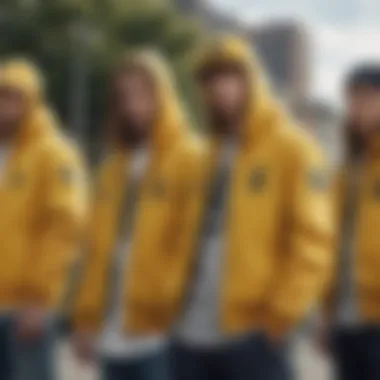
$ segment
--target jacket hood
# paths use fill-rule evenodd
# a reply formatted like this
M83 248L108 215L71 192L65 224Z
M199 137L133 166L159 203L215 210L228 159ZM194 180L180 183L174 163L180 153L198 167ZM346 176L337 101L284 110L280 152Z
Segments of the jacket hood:
M158 52L151 50L140 50L125 55L121 62L121 66L130 64L135 67L139 67L146 72L151 79L157 92L157 98L159 103L156 121L151 139L151 146L154 151L163 151L171 148L178 140L188 136L189 132L188 126L189 126L188 116L185 111L185 107L181 102L176 89L174 77L166 61Z
M282 105L277 101L273 95L258 56L250 45L240 38L231 36L219 39L210 43L199 56L196 62L196 75L200 74L202 71L216 67L221 64L225 64L232 65L239 68L247 78L249 86L249 96L245 119L245 130L244 142L249 144L254 143L275 129L283 126L287 121L288 117Z
M19 140L24 142L48 136L58 131L57 121L53 113L46 104L44 100L44 86L42 76L39 70L31 63L22 59L14 59L5 62L0 68L0 87L8 87L20 92L25 96L27 104L27 110L19 130Z

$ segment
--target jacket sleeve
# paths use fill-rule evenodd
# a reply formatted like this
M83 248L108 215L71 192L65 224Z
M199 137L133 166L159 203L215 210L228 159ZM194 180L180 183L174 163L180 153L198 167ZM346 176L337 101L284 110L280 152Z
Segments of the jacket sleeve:
M87 183L84 165L77 154L71 147L61 146L52 149L47 148L41 156L40 170L40 194L38 194L38 203L40 211L35 222L34 242L30 247L30 253L27 258L20 287L20 295L21 303L34 305L38 304L45 307L55 307L63 294L71 265L79 253L80 245L86 221L87 205Z
M333 269L334 258L333 245L335 235L334 228L331 187L327 167L322 154L312 141L296 140L288 154L289 160L285 180L286 187L282 246L281 244L283 259L278 281L275 285L275 292L270 302L269 313L267 320L269 334L276 336L281 336L303 319L322 295Z

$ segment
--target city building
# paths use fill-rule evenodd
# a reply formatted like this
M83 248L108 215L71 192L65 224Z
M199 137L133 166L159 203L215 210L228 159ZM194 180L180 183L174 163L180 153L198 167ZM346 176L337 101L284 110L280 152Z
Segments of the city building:
M261 58L275 88L287 102L291 107L295 106L300 102L309 94L310 88L311 66L309 49L310 43L306 28L300 23L289 21L279 22L272 22L263 26L254 28L247 33L249 39Z

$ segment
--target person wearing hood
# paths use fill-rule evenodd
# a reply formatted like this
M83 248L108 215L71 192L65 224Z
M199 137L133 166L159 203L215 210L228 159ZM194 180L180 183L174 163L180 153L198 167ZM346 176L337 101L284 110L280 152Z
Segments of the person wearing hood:
M171 243L166 251L161 250L134 268L132 297L138 306L128 315L127 324L134 331L174 331L171 353L173 372L176 380L207 380L220 379L243 380L288 380L292 376L287 356L286 343L290 334L306 316L321 295L330 273L333 261L332 248L334 234L328 169L320 150L308 135L294 124L271 94L257 59L243 40L230 37L208 45L199 58L196 74L208 122L208 136L198 155L188 156L178 164L177 186L181 188L178 204L180 212L172 214ZM154 286L140 286L147 278L154 279Z
M128 54L121 60L114 73L111 83L108 130L109 138L109 151L100 166L89 246L88 260L85 266L84 276L75 309L75 348L80 358L88 359L97 351L101 359L101 370L103 378L109 380L129 379L144 380L166 380L169 376L165 331L157 329L131 329L128 321L131 315L139 314L139 324L144 325L144 317L155 312L154 308L145 309L144 291L160 289L162 279L156 271L146 272L144 268L158 256L165 255L171 242L171 230L173 226L172 211L177 205L178 191L175 185L177 176L177 162L194 151L196 141L191 134L187 118L176 91L173 79L166 63L159 54L151 50L142 50ZM159 293L155 292L155 298L159 302ZM140 277L135 283L136 272Z
M0 68L0 226L1 255L0 278L0 377L5 380L19 378L50 380L55 378L54 339L54 316L58 311L65 286L69 268L76 255L86 220L86 184L83 164L79 155L59 130L57 122L44 100L42 78L37 68L25 60L15 59L1 63Z
M380 237L378 231L378 224L380 220L380 64L365 64L356 68L349 74L346 85L347 111L347 121L344 129L346 155L338 174L335 188L336 220L338 228L338 237L335 248L336 263L325 304L320 341L331 353L335 363L336 375L339 380L374 380L380 378L380 273L379 269L380 257Z

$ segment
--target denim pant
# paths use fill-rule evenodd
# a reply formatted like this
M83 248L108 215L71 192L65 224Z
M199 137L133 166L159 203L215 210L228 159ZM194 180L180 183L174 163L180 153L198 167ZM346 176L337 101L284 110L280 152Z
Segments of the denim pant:
M55 358L55 333L52 325L48 326L44 335L37 342L29 343L18 342L15 338L14 323L14 318L10 316L0 316L0 380L54 380L57 378L55 374L56 367Z
M157 353L142 358L124 359L114 359L104 358L102 361L102 380L170 380L169 361L167 350L165 349Z
M333 332L331 346L335 364L336 376L337 380L376 380L380 379L380 327L363 327L338 329Z
M174 380L257 380L292 380L292 371L287 356L289 351L284 347L275 347L262 335L254 335L242 340L231 343L217 349L198 349L185 346L177 343L173 345L172 352L172 359Z

